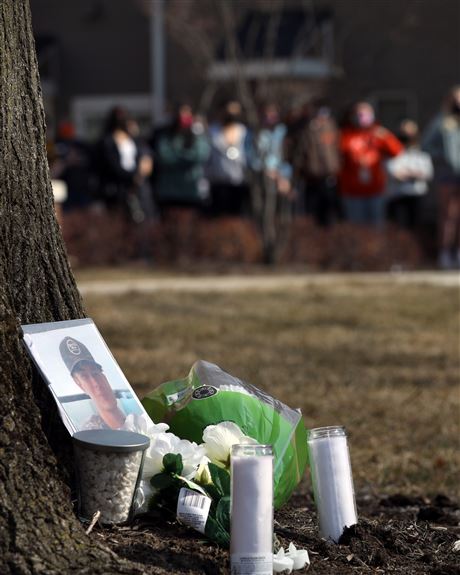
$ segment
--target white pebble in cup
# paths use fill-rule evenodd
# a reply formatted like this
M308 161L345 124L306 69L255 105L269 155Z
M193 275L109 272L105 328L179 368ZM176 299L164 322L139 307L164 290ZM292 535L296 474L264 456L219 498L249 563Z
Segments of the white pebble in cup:
M100 511L100 523L113 524L125 523L129 520L134 495L140 476L144 453L150 442L148 437L133 432L117 430L92 430L78 432L73 436L77 469L79 496L79 515L84 520L90 520L96 511Z

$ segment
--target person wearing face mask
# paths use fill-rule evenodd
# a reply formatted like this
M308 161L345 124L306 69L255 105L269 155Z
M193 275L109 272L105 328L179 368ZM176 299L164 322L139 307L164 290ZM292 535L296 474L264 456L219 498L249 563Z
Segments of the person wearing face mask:
M435 117L427 129L422 140L422 146L432 157L435 169L435 179L438 213L438 263L440 268L445 269L460 267L460 84L451 89L445 101L441 114Z
M204 166L209 155L209 146L203 124L194 115L191 106L187 104L177 106L172 123L158 132L153 138L153 146L155 163L154 178L154 196L163 222L165 226L166 246L169 250L169 259L188 260L193 257L194 236L197 220L205 204L207 193L207 183L204 177Z
M400 123L398 138L404 147L404 151L396 157L387 162L388 182L386 193L387 207L387 214L390 221L409 230L417 229L420 201L428 191L428 183L433 177L433 166L430 155L420 149L419 144L419 127L414 121L407 119Z
M171 124L160 131L154 140L155 176L155 195L161 211L173 207L182 207L199 208L203 201L200 183L203 176L203 167L209 155L209 147L202 124L196 121L191 106L187 104L182 104L176 107L175 115Z
M341 168L339 174L339 187L346 219L355 224L366 225L380 230L384 223L384 192L386 183L385 162L389 158L397 156L403 149L402 143L391 132L379 125L376 121L373 107L368 102L360 101L353 106L347 122L340 134Z

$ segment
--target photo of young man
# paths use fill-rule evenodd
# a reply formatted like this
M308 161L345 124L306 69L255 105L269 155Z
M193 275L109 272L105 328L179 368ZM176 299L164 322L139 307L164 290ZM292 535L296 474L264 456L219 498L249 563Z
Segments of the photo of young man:
M65 337L61 342L59 348L61 356L75 383L79 386L81 390L89 396L97 410L99 415L94 415L84 424L83 429L102 429L106 428L117 429L123 426L126 416L119 406L115 395L104 373L102 366L96 362L92 354L84 344L71 337Z

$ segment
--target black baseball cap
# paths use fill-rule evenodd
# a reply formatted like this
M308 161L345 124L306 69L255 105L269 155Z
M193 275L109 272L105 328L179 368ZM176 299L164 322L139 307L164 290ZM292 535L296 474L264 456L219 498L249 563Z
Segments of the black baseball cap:
M71 337L65 337L60 344L59 348L60 350L61 356L66 366L71 374L79 363L85 361L93 363L99 367L101 367L94 359L94 358L86 346L77 340Z

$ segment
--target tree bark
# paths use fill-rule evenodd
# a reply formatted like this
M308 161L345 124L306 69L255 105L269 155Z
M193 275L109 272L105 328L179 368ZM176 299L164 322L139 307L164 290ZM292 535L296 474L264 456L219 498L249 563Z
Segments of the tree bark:
M69 487L64 480L64 463L59 464L46 436L62 437L58 459L63 463L70 452L70 438L64 433L45 385L33 369L20 341L20 324L62 320L84 317L83 306L67 260L65 249L55 215L46 155L45 125L28 0L0 0L0 266L0 394L0 573L28 574L35 573L142 573L140 566L120 559L109 550L90 541L73 512Z

